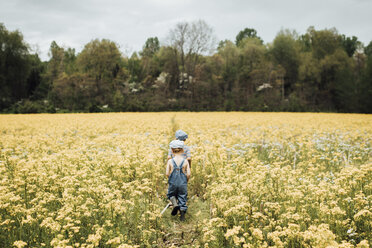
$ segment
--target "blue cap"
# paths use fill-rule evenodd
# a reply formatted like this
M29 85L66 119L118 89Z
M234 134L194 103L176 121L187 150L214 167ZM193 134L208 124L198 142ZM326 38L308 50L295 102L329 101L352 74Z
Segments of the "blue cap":
M169 145L171 149L172 148L183 148L184 146L184 142L180 140L174 140L172 141L171 141Z
M185 141L188 137L187 133L186 133L182 130L177 130L175 134L176 139L178 140Z

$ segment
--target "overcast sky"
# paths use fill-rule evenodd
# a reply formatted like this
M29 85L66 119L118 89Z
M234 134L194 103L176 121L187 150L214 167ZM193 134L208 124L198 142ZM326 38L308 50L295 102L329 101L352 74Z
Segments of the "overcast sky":
M205 20L213 28L218 40L230 39L234 41L238 32L247 27L256 29L259 36L267 43L272 42L278 32L282 29L290 29L295 30L300 34L304 34L309 26L314 26L316 30L335 27L339 33L349 36L355 36L366 45L372 40L372 0L228 0L87 0L0 0L0 23L4 24L7 29L12 31L17 29L23 33L26 42L34 49L38 48L42 59L47 61L50 43L54 40L61 46L75 48L77 52L81 51L86 43L96 38L104 38L109 39L117 43L124 54L129 55L133 52L141 49L147 38L157 36L163 43L170 29L174 27L176 23L183 21Z

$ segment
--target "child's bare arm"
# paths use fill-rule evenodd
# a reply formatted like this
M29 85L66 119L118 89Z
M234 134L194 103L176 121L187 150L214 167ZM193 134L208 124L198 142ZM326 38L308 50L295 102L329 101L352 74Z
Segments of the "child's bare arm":
M186 173L187 181L188 181L191 175L191 171L189 162L186 160L187 164L186 165Z
M188 149L185 149L185 153L187 158L188 163L189 161L190 168L191 170L191 154L190 147L185 147Z
M168 178L169 178L171 171L171 166L170 162L169 164L170 160L168 160L166 168L166 173L165 173Z

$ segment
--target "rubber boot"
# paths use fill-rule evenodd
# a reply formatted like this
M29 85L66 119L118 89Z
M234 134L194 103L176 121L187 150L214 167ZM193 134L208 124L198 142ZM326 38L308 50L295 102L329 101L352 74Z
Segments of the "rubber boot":
M170 199L171 202L173 206L173 211L172 209L171 215L177 215L177 213L180 207L179 206L177 202L177 201L176 197L172 196Z
M180 221L185 221L185 215L186 211L182 210L181 209L180 214L181 212Z

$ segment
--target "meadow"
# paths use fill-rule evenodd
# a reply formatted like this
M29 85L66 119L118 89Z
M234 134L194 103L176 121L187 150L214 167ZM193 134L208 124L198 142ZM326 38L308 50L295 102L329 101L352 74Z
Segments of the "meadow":
M372 161L371 157L372 115L308 113L178 113L47 114L29 115L0 115L0 247L236 247L372 247ZM164 174L169 142L174 138L174 132L181 128L190 135L186 143L192 148L192 174L189 183L189 207L185 223L170 215L169 208L163 215L159 214L168 202L166 198L167 180Z

